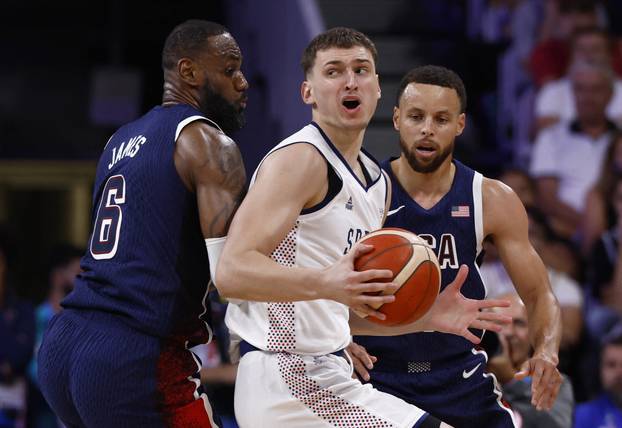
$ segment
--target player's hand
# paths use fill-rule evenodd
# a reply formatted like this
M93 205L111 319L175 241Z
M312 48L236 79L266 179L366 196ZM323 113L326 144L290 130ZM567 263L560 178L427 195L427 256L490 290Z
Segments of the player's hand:
M390 280L393 275L391 271L374 269L358 272L354 270L354 259L372 250L374 246L362 244L356 244L351 251L329 267L323 270L320 280L323 285L321 298L326 298L340 302L350 307L358 315L362 317L373 316L382 320L387 317L376 309L385 303L389 303L395 300L393 293L399 288L397 284L390 282L381 282Z
M373 363L377 362L377 357L370 355L364 347L355 343L356 342L351 342L346 348L347 353L349 354L352 360L354 367L355 374L352 374L354 378L357 374L360 378L366 381L370 380L369 372L367 371L373 369Z
M534 356L525 362L522 366L520 371L516 373L515 378L520 380L528 376L532 377L531 395L532 395L531 403L538 410L550 410L554 403L562 383L562 377L556 366L558 362L557 357L552 356L542 353L534 353Z
M453 281L440 293L431 309L421 320L425 325L424 329L454 334L461 336L475 344L479 344L481 339L468 330L470 328L491 330L497 332L501 331L501 326L512 321L511 317L488 311L481 310L494 307L508 307L510 302L498 299L478 300L466 298L460 291L468 273L467 265L462 265Z

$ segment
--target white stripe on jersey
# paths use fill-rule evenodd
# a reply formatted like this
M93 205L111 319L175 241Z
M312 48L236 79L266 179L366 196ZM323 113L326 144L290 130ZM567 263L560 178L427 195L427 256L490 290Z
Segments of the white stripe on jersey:
M188 124L197 120L205 120L209 122L215 126L218 130L224 133L224 132L217 123L210 119L203 116L198 115L194 115L186 118L179 123L176 129L174 141L176 142L180 134L184 127L188 125Z

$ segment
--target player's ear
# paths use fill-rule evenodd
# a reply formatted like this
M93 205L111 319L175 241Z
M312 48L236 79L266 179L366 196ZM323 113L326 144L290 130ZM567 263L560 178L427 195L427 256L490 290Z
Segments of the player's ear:
M198 85L198 73L194 61L188 58L181 58L177 63L177 70L179 75L183 81L193 86Z
M394 129L399 132L399 125L400 111L399 107L395 106L393 112L393 121Z
M305 104L312 105L315 103L313 95L312 90L311 84L306 80L302 82L301 89L301 95L302 99Z
M377 73L376 75L378 90L377 95L378 93L378 99L382 98L381 97L381 93L382 93L379 81L379 77Z
M457 128L456 135L457 136L461 135L464 129L466 124L466 120L465 113L461 113L458 118L458 124Z

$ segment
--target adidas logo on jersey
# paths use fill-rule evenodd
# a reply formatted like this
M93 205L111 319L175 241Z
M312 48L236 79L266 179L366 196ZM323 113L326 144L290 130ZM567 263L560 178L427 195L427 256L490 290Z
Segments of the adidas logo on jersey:
M352 198L351 195L345 205L345 207L347 210L351 210L353 209L353 205Z

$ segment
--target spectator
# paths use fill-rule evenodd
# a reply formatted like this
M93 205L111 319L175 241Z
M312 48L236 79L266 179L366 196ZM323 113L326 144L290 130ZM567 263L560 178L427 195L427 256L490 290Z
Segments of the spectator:
M610 428L622 428L622 325L618 325L602 340L600 367L600 375L603 391L599 397L589 402L577 405L575 412L575 419L574 428L593 428L597 427Z
M577 119L571 122L565 121L544 130L538 135L532 154L530 173L536 180L538 202L543 212L548 216L555 231L566 239L576 234L581 224L586 194L597 181L606 151L611 141L612 131L616 129L615 125L606 118L605 109L612 95L612 76L610 68L598 64L576 63L571 73L577 115Z
M596 242L604 232L615 224L616 218L614 199L615 182L618 176L622 176L622 133L617 132L612 136L612 141L605 157L604 164L597 183L587 194L582 228L581 247L584 256L588 256L593 249Z
M535 105L536 127L538 131L554 124L561 120L573 120L576 116L575 104L571 79L567 76L550 82L544 85L537 94ZM593 64L600 64L611 68L611 42L607 32L596 27L592 27L580 31L572 37L572 63L587 62ZM618 123L622 121L622 81L616 77L613 83L613 95L607 106L607 117L611 120Z
M564 376L557 398L550 411L539 411L532 405L531 386L531 377L519 379L514 376L529 358L532 351L530 344L527 323L527 312L523 303L515 292L503 296L504 300L509 300L512 305L508 308L499 308L494 311L513 317L513 322L503 328L500 334L486 333L496 335L494 342L498 341L497 352L489 349L490 355L488 366L489 371L494 374L502 387L503 399L507 401L525 428L571 428L574 403L573 390L568 378ZM491 343L488 339L485 343Z
M622 316L622 254L619 250L619 245L622 234L622 177L616 177L613 186L613 204L616 215L615 225L601 235L592 252L588 266L588 280L594 297L607 308L614 312L617 317ZM597 334L604 329L597 329Z
M606 28L607 19L605 10L599 2L590 0L547 0L544 9L544 14L540 32L539 42L535 45L531 54L530 67L532 76L536 86L540 87L550 81L560 78L566 71L569 61L568 42L573 34L585 28L594 27Z
M530 177L526 171L518 168L508 168L500 175L499 180L512 188L526 208L530 208L534 206L535 202L535 185L534 180Z
M33 308L30 304L16 297L9 283L9 274L11 249L8 234L0 229L0 372L0 428L11 428L22 426L26 409L26 369L32 355L33 350L35 329Z

